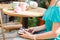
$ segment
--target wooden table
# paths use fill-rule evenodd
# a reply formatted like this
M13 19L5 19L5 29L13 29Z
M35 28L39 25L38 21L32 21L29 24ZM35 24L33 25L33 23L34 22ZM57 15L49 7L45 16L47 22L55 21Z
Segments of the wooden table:
M15 12L11 10L3 9L4 14L6 14L12 16L17 16L28 17L36 17L43 16L44 13L46 9L42 8L39 8L39 7L35 9L30 9L30 10L18 13L15 13Z
M0 4L0 9L3 9L4 14L6 14L10 16L20 16L20 20L21 18L20 23L22 23L22 16L23 18L24 24L28 24L28 23L27 20L28 22L28 17L38 17L43 16L44 12L46 9L42 8L39 8L39 7L35 9L29 9L29 10L24 12L16 13L10 10L4 9L7 8L11 8L10 4ZM29 25L24 25L27 26Z
M22 23L25 28L28 28L28 17L38 17L43 16L44 13L46 9L38 7L39 8L34 9L30 9L30 10L18 13L15 13L15 12L11 10L3 9L4 14L6 14L10 16L18 16L23 17L23 19L24 23Z

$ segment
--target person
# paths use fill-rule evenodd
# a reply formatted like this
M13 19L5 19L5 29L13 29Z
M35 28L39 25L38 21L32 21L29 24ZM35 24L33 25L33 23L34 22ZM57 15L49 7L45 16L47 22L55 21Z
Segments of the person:
M19 38L20 40L24 40L35 39L33 40L39 39L43 39L54 40L54 38L58 35L54 32L60 27L60 14L58 12L59 10L58 9L56 10L57 12L52 13L48 14L44 13L44 15L42 19L45 20L45 24L37 27L33 27L28 29L28 30L32 30L32 32L30 33L26 31L23 31L25 32L21 35L19 35L20 37ZM51 0L50 6L56 5L54 4L59 0ZM30 34L38 31L42 31L43 29L43 32L39 34ZM49 6L48 10L50 8ZM23 38L20 38L21 37ZM17 38L17 40L18 40L18 39Z

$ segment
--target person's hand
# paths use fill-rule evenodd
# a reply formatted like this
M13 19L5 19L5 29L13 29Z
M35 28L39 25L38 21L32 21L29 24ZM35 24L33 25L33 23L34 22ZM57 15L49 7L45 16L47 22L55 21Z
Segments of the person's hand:
M26 31L24 31L24 34L18 36L25 38L29 38L30 40L33 36L33 35Z
M37 31L39 31L38 28L40 27L32 27L28 29L28 32L32 33L32 34Z

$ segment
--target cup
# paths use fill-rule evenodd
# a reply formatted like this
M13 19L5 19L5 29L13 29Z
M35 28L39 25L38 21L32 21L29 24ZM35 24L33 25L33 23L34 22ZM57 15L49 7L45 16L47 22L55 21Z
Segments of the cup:
M17 5L18 7L20 2L13 2L12 4L15 9L17 7Z
M24 2L20 2L20 7L22 11L26 11L27 8L26 8L28 4Z

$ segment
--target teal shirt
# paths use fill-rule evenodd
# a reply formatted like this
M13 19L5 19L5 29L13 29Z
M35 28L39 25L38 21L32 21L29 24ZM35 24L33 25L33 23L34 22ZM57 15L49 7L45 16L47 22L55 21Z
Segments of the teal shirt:
M45 21L45 25L46 27L45 32L51 31L52 29L53 22L57 22L56 23L60 22L60 10L59 9L60 7L54 6L50 6L45 12L43 18L41 18ZM49 39L52 40L54 39Z
M49 20L47 21L45 21L45 25L46 27L45 32L51 31L52 30L52 26L53 22Z

